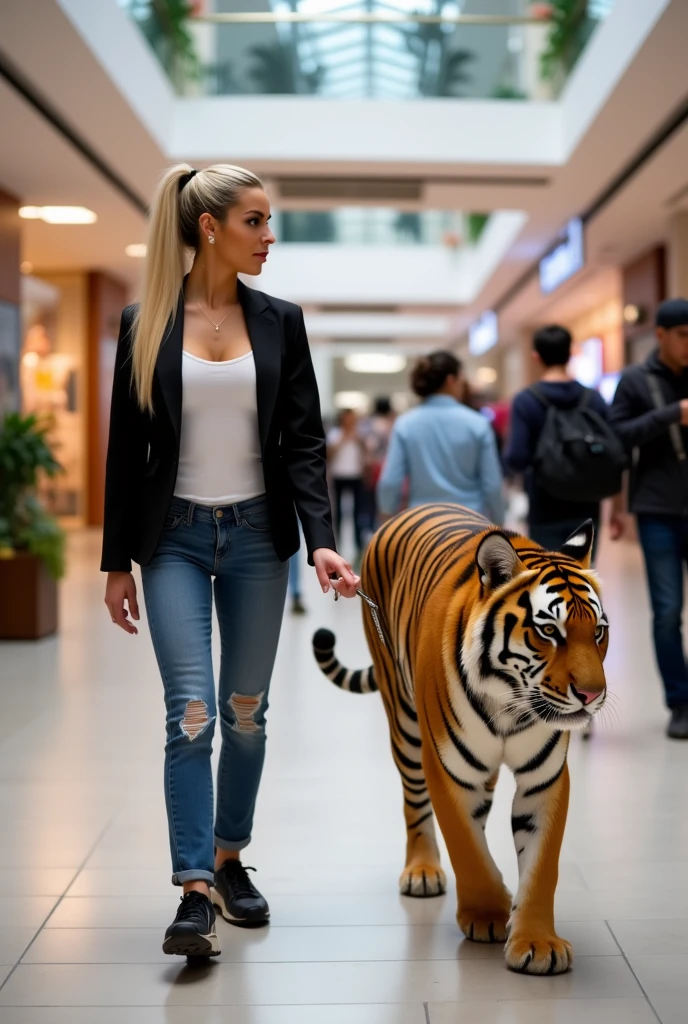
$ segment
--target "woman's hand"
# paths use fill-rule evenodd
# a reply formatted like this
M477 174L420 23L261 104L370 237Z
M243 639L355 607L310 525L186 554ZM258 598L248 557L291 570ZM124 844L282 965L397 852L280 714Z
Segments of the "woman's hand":
M351 565L347 562L335 551L321 547L313 552L313 559L316 570L317 576L324 593L328 593L331 588L339 592L341 596L348 598L355 597L361 578L355 575ZM330 575L336 573L338 577L335 581L330 579Z
M105 601L113 622L130 634L137 634L138 630L129 619L125 605L125 599L130 613L135 620L139 620L140 616L137 602L136 585L133 575L129 572L109 572L106 587Z

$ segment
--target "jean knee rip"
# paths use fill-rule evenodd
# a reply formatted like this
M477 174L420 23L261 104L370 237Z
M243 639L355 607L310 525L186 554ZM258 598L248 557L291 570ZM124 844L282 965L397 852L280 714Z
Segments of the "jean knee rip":
M264 695L264 691L256 695L244 695L234 692L228 702L234 714L235 718L232 728L236 731L242 733L257 733L262 732L262 726L255 722L255 718L262 705Z
M206 703L200 699L188 700L184 717L180 724L182 732L192 742L205 731L211 720L208 715L208 708Z

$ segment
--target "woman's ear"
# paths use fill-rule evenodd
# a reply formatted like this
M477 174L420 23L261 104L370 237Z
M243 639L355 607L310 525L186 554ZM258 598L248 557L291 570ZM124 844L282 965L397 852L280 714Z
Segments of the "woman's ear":
M515 549L507 535L498 529L485 535L479 545L476 554L476 562L480 571L480 576L483 586L494 589L508 582L521 572L524 568Z

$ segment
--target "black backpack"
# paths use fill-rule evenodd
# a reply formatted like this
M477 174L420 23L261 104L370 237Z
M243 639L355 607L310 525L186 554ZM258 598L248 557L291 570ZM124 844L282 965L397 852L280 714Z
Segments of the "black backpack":
M592 390L585 388L576 407L565 409L559 408L547 398L537 384L530 391L546 409L546 419L536 447L533 465L536 484L550 495L567 501L597 502L614 495L621 490L623 472L628 462L623 444L603 417L589 406Z

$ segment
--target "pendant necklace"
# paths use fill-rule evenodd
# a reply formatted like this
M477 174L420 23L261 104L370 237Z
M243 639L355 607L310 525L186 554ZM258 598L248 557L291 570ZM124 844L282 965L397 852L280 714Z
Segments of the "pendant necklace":
M213 320L206 314L202 307L200 303L197 302L196 304L201 312L214 328L216 333L218 333L221 326L227 318L231 311L231 307L222 319L219 324L215 324Z

